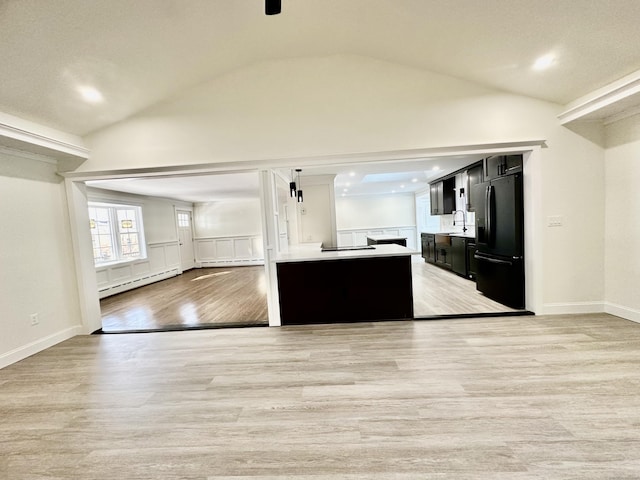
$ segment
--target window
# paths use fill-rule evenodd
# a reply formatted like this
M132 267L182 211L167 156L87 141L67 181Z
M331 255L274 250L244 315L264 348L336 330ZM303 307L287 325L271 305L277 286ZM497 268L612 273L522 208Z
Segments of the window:
M189 218L189 214L180 212L177 214L178 222L178 226L181 227L189 227L190 225Z
M140 258L146 258L142 225L142 215L140 207L127 205L117 205L89 202L90 229L92 238L94 261L96 265L112 262L123 261Z

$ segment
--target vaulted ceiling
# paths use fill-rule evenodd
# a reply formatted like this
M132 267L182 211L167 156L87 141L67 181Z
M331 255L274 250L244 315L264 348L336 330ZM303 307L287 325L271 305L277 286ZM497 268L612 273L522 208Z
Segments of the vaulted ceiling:
M265 16L262 0L0 0L0 111L81 136L128 117L151 106L179 96L180 92L243 66L276 59L343 54L366 56L469 80L485 86L564 104L640 69L640 0L629 0L283 0L281 15ZM553 66L544 72L532 70L532 64L539 56L550 53L556 57ZM86 103L78 89L83 86L95 87L104 98L97 104Z

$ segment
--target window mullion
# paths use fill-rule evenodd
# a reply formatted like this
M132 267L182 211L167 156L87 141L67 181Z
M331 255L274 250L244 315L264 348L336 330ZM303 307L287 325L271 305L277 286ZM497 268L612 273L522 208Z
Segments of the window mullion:
M114 244L114 248L116 253L117 260L122 260L123 257L120 242L119 228L117 216L117 209L112 207L109 208L112 228L112 239Z

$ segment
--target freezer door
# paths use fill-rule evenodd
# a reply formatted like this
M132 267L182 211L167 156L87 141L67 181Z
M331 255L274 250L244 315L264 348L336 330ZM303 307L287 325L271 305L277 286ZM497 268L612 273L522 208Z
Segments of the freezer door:
M476 267L476 282L477 290L481 291L484 295L500 303L516 309L525 309L524 288L524 271L523 260L519 258L500 257L487 255L476 251L475 258L477 262Z

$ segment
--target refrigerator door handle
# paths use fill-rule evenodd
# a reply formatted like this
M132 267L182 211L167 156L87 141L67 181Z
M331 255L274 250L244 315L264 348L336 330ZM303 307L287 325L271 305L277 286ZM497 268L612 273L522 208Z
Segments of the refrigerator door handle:
M513 262L506 260L505 260L489 257L477 253L473 255L476 260L478 260L485 261L489 263L502 265L506 265L513 266Z
M493 228L493 211L492 206L495 204L492 202L493 198L493 186L489 184L486 188L485 197L485 206L486 218L485 222L486 226L486 230L487 244L491 247L493 247L494 241Z

